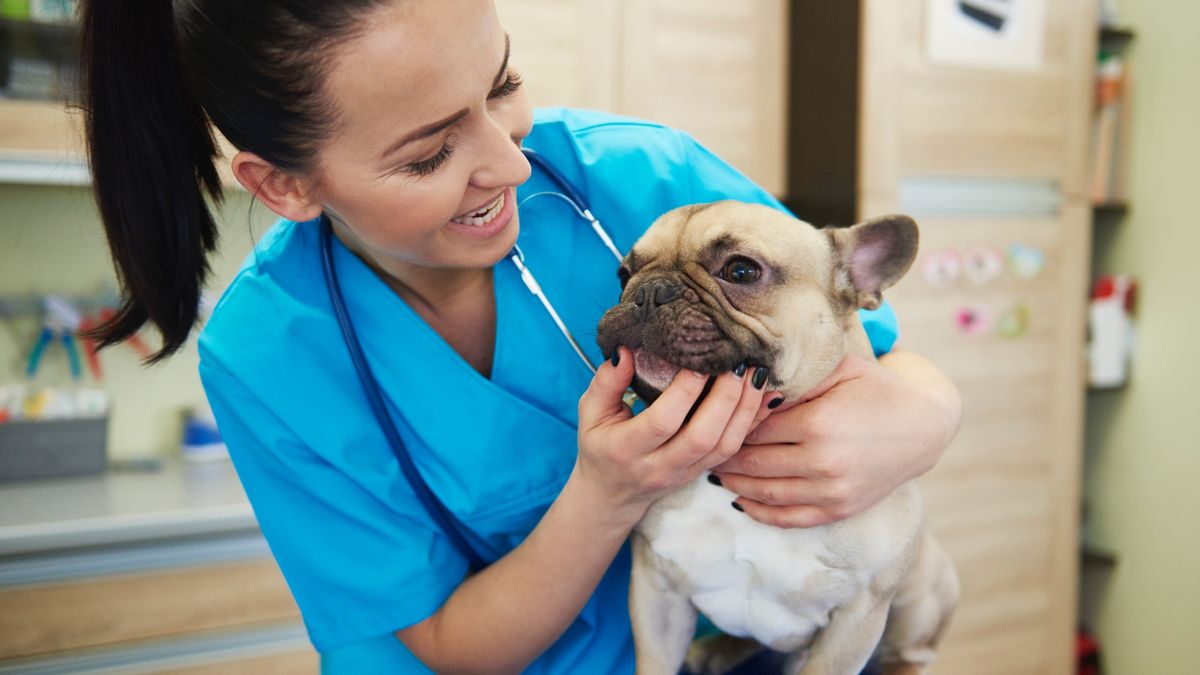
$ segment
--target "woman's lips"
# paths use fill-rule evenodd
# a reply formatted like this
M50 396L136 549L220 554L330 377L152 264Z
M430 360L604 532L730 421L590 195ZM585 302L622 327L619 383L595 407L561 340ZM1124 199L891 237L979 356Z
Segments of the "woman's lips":
M453 222L465 225L485 225L495 218L503 207L505 202L507 189L491 202L480 209L462 216L452 219Z
M515 212L515 188L509 187L491 203L483 207L481 211L454 218L449 221L450 226L456 231L470 237L479 238L490 238L504 231L513 220Z

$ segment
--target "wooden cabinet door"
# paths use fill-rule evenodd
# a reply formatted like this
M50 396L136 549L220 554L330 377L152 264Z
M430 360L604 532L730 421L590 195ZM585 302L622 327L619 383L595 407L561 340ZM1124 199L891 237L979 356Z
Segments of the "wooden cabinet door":
M1096 41L1094 0L1058 0L1044 2L1044 30L1041 66L1023 71L935 64L927 56L926 22L929 0L862 0L862 95L860 120L859 191L869 199L894 199L901 178L913 175L940 175L1047 180L1055 184L1068 202L1084 201Z
M861 105L857 211L860 217L907 210L921 224L921 253L917 265L889 296L901 317L901 347L929 356L960 386L964 402L963 429L937 468L921 480L932 528L954 559L963 584L963 599L941 650L936 672L986 675L1072 673L1080 501L1086 282L1091 218L1083 190L1095 49L1094 3L1089 0L1046 1L1041 66L1021 71L935 64L928 56L926 22L933 0L863 0L861 51ZM989 280L973 282L962 268L957 281L942 288L928 281L925 267L940 255L966 266L985 256L1000 261L1000 274ZM1032 279L1013 275L1006 259L1012 251L1044 255L1044 269ZM1017 335L1004 336L1005 322L1028 321Z
M0 661L66 650L76 650L141 641L182 636L193 633L299 619L299 611L274 560L260 559L221 564L26 586L5 587L0 594Z
M752 2L731 2L727 0L638 0L624 3L621 61L621 112L681 128L775 195L784 194L787 5L781 0L756 0Z
M950 553L962 581L963 597L941 649L935 672L978 675L1061 674L1071 673L1076 589L1082 406L1084 284L1090 213L1085 207L1069 207L1056 217L1009 219L919 216L922 252L913 270L887 295L901 318L901 347L932 357L959 386L965 404L961 432L936 468L921 481L931 528ZM1044 269L1032 279L1015 275L1009 263L992 280L977 284L962 273L954 283L938 288L925 277L926 266L944 257L1009 256L1015 246L1026 255L1044 255ZM962 323L961 312L971 312L979 322L974 329Z
M62 102L15 101L0 101L0 153L16 155L41 155L57 157L67 156L77 158L84 156L81 117L66 113Z
M534 106L565 106L617 111L616 90L616 72L620 2L613 0L496 0L501 25L508 31L511 41L511 64L523 77Z

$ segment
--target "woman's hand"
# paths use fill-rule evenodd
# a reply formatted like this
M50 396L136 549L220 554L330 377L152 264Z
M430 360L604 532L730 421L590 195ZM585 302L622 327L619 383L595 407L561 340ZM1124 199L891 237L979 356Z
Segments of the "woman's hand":
M785 407L763 420L748 438L745 448L713 471L723 486L740 495L734 504L754 520L782 527L811 527L830 523L858 514L892 492L896 487L932 469L957 430L962 410L956 387L928 361L910 352L892 352L877 363L849 355L826 381L793 407Z
M635 522L655 499L728 459L741 448L760 408L764 392L753 386L755 371L751 369L740 376L728 372L717 377L710 391L685 426L686 416L705 387L707 376L683 369L654 403L635 417L621 399L633 376L633 358L628 350L620 347L617 365L606 363L600 369L579 402L579 455L571 480L588 490L601 506L626 515Z

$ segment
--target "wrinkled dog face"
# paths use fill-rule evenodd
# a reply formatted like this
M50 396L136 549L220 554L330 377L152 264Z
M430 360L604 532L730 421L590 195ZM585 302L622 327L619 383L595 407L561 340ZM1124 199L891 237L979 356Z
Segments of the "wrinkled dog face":
M878 307L882 291L901 277L916 256L917 230L912 220L900 215L880 218L845 229L822 231L767 206L726 201L678 208L660 217L627 255L619 271L623 286L620 302L603 316L598 329L598 343L606 355L622 344L633 351L635 367L634 390L647 401L653 401L682 367L710 375L728 371L743 362L770 368L770 387L794 398L814 388L834 369L847 352L846 335L857 326L856 309Z

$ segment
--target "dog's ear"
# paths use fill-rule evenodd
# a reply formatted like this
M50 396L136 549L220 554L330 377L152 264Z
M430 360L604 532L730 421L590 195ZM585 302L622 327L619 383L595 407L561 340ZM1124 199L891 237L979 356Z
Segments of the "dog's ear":
M870 220L847 228L826 230L832 241L835 257L835 285L837 290L852 306L870 309L878 308L882 300L882 291L897 282L911 266L916 257L919 237L917 224L910 218L902 215L891 215Z

